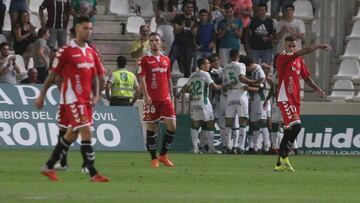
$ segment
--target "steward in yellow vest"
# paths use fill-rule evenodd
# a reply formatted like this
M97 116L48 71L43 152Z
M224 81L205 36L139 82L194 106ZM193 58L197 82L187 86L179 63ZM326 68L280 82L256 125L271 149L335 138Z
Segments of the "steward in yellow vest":
M137 100L140 93L140 87L135 75L131 72L125 68L127 61L125 57L121 56L117 57L117 62L118 70L113 71L107 82L106 86L106 90L105 90L107 98L110 102L110 106L132 106ZM109 94L111 90L111 95Z

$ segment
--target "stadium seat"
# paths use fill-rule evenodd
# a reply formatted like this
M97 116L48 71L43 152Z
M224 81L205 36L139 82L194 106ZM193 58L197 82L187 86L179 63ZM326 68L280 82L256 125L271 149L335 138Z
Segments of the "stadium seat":
M297 18L305 20L312 20L314 18L313 13L313 8L311 2L307 0L296 0L293 4L295 8L294 15Z
M177 60L173 63L172 68L172 76L177 77L183 77L183 73L180 72Z
M24 61L23 57L20 55L16 55L16 64L19 66L20 70L20 74L18 74L16 75L17 81L20 81L26 78L27 76L27 72Z
M43 1L39 0L30 0L29 5L29 10L30 12L38 14L37 13L39 12L39 8Z
M340 56L341 59L346 59L353 58L360 59L360 40L351 40L347 43L344 55Z
M7 42L7 39L5 35L1 34L0 35L0 43Z
M139 30L141 25L145 25L145 22L143 18L138 16L131 16L127 18L127 24L126 28L128 33L137 34L139 34Z
M198 8L199 12L201 9L205 9L209 11L209 4L208 0L196 0L196 4Z
M11 31L11 23L10 16L8 12L5 13L4 22L3 31Z
M357 95L353 97L353 100L356 101L360 101L360 90Z
M155 15L152 1L150 0L145 0L147 1L141 0L132 0L133 2L133 4L140 6L141 16L148 17L153 17Z
M347 38L349 40L360 40L360 21L356 21L353 26L352 29L352 31L349 37L348 35Z
M9 7L10 7L11 0L3 0L3 2L6 6L6 11L9 11Z
M340 100L349 100L353 98L354 96L354 86L351 80L337 80L334 85L333 90L330 96L327 98L333 101Z
M34 14L31 14L30 17L30 21L36 28L36 32L41 28L41 24L40 20L38 16Z
M349 79L351 80L356 79L360 79L360 68L359 61L355 59L345 59L345 60L341 62L338 73L333 77L336 79Z
M27 64L27 68L29 71L30 68L34 68L34 62L33 57L30 57L28 62Z
M267 11L266 16L270 17L271 15L271 0L268 0L267 3Z
M110 3L109 9L111 13L121 16L129 16L129 5L128 0L111 0Z
M355 21L356 21L360 20L360 6L357 14L355 17L353 17L354 22Z
M150 24L150 28L151 32L155 32L157 27L156 19L154 16L151 20Z

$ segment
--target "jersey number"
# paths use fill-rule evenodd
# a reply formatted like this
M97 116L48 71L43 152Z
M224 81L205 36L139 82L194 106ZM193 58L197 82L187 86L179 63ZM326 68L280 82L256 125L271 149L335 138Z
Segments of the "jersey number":
M200 95L202 94L201 87L201 82L199 81L193 81L195 82L191 82L191 89L192 93L195 97L195 95Z
M235 73L229 73L229 77L232 84L235 85L239 82L238 81L235 75L233 74Z

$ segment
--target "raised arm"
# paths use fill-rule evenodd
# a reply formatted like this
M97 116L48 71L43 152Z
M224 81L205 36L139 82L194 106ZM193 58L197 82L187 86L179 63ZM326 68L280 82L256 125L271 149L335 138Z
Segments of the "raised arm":
M295 53L296 56L303 56L312 52L318 49L321 49L326 51L329 52L332 50L331 46L327 44L313 44L309 46L296 52Z

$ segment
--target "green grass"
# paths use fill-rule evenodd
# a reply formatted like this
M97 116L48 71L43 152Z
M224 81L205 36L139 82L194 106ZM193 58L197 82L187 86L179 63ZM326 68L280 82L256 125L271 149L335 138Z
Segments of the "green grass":
M69 156L70 169L66 172L58 172L62 182L51 182L39 173L40 166L44 163L50 154L50 151L26 151L0 150L0 203L15 202L87 202L121 202L125 203L136 202L146 203L157 202L177 203L200 202L215 202L219 203L228 202L275 202L279 203L286 202L327 202L360 202L360 166L359 157L346 157L294 156L290 159L297 172L273 172L273 166L276 156L232 155L201 155L172 153L171 157L175 164L176 168L166 168L162 166L156 170L149 167L149 155L145 153L97 152L96 164L99 171L111 178L111 182L96 184L89 182L89 177L80 173L81 156L79 152L73 150Z

